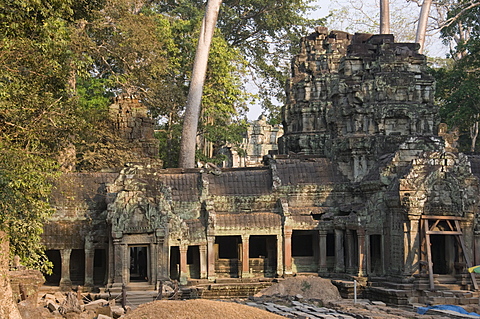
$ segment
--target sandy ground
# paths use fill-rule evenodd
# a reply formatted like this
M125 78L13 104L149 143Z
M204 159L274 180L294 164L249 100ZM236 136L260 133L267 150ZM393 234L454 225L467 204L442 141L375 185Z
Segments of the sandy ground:
M266 311L240 304L229 302L195 299L197 300L180 300L156 301L141 305L131 313L121 318L128 319L201 319L207 318L212 319L280 319L284 317L273 314Z

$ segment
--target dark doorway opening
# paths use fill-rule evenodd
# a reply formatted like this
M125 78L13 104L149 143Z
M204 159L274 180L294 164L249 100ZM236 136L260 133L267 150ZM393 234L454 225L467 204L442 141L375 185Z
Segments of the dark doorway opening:
M130 246L130 281L148 281L148 247L144 246Z
M60 251L58 250L48 250L47 249L46 254L50 262L54 263L53 264L52 274L50 275L45 275L46 283L46 284L51 285L59 285L61 277L61 260Z
M106 250L104 249L95 249L94 254L94 261L93 280L95 285L101 285L106 284L106 269L107 265Z
M370 235L370 272L373 274L382 274L383 272L382 249L382 236L377 234L378 235Z
M218 236L215 241L217 252L217 256L215 268L218 276L223 277L238 278L239 274L239 269L240 265L239 258L239 246L241 242L241 236Z
M292 234L292 256L297 257L304 256L302 257L310 256L314 256L313 243L313 233L308 233L304 231L296 231L294 230Z
M70 260L70 277L72 284L76 285L80 285L84 284L85 274L85 254L83 249L73 249L71 253Z
M179 246L171 246L170 249L170 278L173 280L179 280L180 278L180 253Z
M188 246L187 255L187 265L189 273L189 277L195 279L200 279L200 252L198 244L193 246Z
M276 275L277 259L277 243L276 236L272 235L267 235L263 236L259 235L251 235L249 242L249 255L250 263L249 268L254 274L258 274L262 275L266 277L273 277Z
M457 249L456 242L454 236L450 235L430 235L431 249L432 260L433 266L433 273L442 275L454 273L454 265L457 260Z
M216 244L218 244L218 258L221 259L238 259L239 257L239 249L238 247L241 240L240 236L220 236L216 237Z

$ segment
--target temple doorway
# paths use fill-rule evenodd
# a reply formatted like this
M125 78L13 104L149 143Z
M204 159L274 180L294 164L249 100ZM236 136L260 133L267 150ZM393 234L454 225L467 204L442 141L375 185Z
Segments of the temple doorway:
M450 274L454 274L454 264L456 255L455 250L456 252L455 238L451 235L431 235L430 237L433 268L433 273L443 275Z
M130 246L130 281L148 281L148 246Z

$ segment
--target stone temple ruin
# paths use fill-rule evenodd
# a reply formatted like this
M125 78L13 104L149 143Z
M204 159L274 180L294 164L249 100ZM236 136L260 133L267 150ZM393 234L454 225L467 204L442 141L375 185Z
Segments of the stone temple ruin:
M292 75L287 88L287 102L283 109L284 134L279 143L279 155L265 156L263 166L243 168L219 168L212 165L193 169L163 169L156 162L131 163L119 172L69 173L60 181L53 199L57 212L45 229L44 240L54 267L54 274L46 279L52 285L114 288L140 283L153 290L162 279L177 279L183 284L221 281L232 278L244 282L309 273L332 278L355 279L368 283L367 292L379 299L401 303L421 298L423 290L449 289L466 290L478 288L474 276L467 272L466 267L480 263L479 195L480 157L459 154L455 148L455 137L439 122L438 109L433 103L434 79L427 73L425 56L418 53L418 44L396 43L392 35L350 34L318 27L315 32L301 39L301 52L292 61Z

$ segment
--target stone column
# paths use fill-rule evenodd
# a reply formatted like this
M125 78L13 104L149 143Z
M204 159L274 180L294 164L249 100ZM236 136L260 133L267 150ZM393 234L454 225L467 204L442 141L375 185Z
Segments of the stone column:
M292 274L292 249L291 245L293 229L285 227L284 230L284 252L285 274L288 275Z
M323 230L319 230L319 263L318 272L319 274L323 274L327 273L327 241L326 239L327 235L327 231Z
M113 259L114 271L113 286L121 286L123 282L123 274L122 270L123 264L123 252L121 248L121 239L117 238L113 238Z
M215 241L215 236L207 236L207 242L208 268L208 279L210 280L214 280L216 276L215 265L215 251L214 247Z
M277 275L279 276L283 276L284 274L283 254L283 238L281 234L280 234L276 236L277 240Z
M354 260L354 248L353 250L354 245L353 232L351 229L346 229L346 238L345 242L346 256L346 272L350 274L352 274L355 272L353 260Z
M403 223L403 233L404 242L403 246L404 252L404 256L403 260L404 264L403 274L406 276L409 276L415 273L420 272L420 257L420 253L418 247L420 247L420 225L421 221L419 216L415 216L409 215L409 220ZM392 242L392 248L401 249L401 243Z
M480 231L476 230L474 233L474 255L473 259L474 261L474 265L479 265L480 263Z
M249 235L242 235L242 278L245 278L250 277L249 258Z
M95 250L93 246L92 248L92 243L86 240L84 249L85 253L85 279L84 286L88 288L93 288L94 284L93 280L94 264L94 254Z
M157 244L155 243L150 243L149 247L149 251L147 254L148 259L150 262L150 266L148 270L147 268L147 275L149 282L149 284L154 285L157 281L158 276L157 271Z
M343 230L341 229L335 229L335 272L338 272L343 273L345 270L344 249L344 245Z
M115 266L114 251L113 239L110 235L109 237L108 254L107 264L106 266L108 270L107 279L108 277L108 287L112 287L112 286L114 282L115 273L115 269L114 264Z
M61 251L60 249L61 261L61 277L60 282L59 284L62 289L68 289L71 287L70 270L70 260L72 249L62 249Z
M366 248L365 233L365 229L358 229L357 231L358 245L358 276L365 276L367 275L366 266Z
M188 273L187 264L187 256L188 246L184 245L179 246L180 256L180 284L184 285L187 284Z
M199 246L200 258L200 277L201 279L205 279L208 277L207 268L207 245L204 244Z
M130 253L128 247L128 245L124 243L120 244L122 264L121 262L122 283L126 285L129 283L130 275Z

